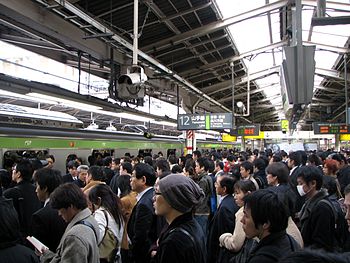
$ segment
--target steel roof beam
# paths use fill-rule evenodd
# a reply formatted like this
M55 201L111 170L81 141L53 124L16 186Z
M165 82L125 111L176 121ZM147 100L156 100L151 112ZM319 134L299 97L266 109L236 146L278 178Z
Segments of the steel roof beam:
M228 113L232 111L226 107L202 92L202 91L198 89L186 80L144 52L138 50L139 57L145 60L149 63L154 66L159 70L163 71L166 74L172 76L173 79L178 82L185 87L204 99L213 104L219 107ZM59 4L70 12L77 16L82 20L89 24L94 28L101 32L108 33L113 33L112 39L119 44L129 50L133 50L133 46L126 40L116 34L108 28L101 23L68 2L59 0L53 0ZM41 0L35 0L45 6L48 4Z
M317 75L333 78L339 80L344 81L344 76L338 71L330 69L318 68L316 68L315 73ZM348 73L347 76L348 79L350 79L350 73Z
M249 51L243 53L229 58L224 58L226 59L218 61L205 65L201 66L198 68L182 72L180 73L183 75L190 75L195 72L199 70L203 70L218 67L224 65L222 64L227 64L228 67L231 61L235 62L249 56L253 56L268 51L285 46L289 43L285 40L286 41L282 41L265 46Z
M232 85L231 80L228 80L214 85L203 88L202 91L209 95L212 95L218 92L231 88ZM250 81L264 77L269 75L278 73L279 71L279 66L276 66L271 68L257 72L252 73L251 72L249 77ZM239 79L237 79L237 83L235 80L235 85L239 85L243 84L247 82L247 76L244 76Z
M184 41L195 38L199 36L213 32L219 30L224 29L229 26L251 18L273 11L282 7L286 5L290 1L286 0L279 0L279 1L269 4L259 8L254 9L232 17L225 19L221 21L211 23L207 25L191 30L173 37L169 38L156 42L155 41L156 45L154 44L149 45L142 48L145 52L151 51L151 50L155 49L155 50L168 47L174 45L181 43Z
M309 41L303 41L303 44L310 45L316 45L316 48L320 50L322 50L334 52L341 54L348 53L350 52L350 50L349 48L336 46L321 44L322 43L317 43Z
M326 10L333 9L331 10L340 11L350 12L350 4L337 2L327 0L326 3ZM302 0L302 5L313 6L313 7L317 7L317 0Z

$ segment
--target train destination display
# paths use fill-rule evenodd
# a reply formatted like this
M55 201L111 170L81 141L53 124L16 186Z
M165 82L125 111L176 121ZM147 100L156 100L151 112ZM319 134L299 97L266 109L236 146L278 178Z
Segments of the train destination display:
M350 126L343 123L313 123L313 126L314 134L349 134L350 132Z
M209 113L207 114L179 114L177 120L177 126L178 130L213 130L232 129L232 113Z
M230 131L230 135L241 136L258 136L260 131L260 124L251 124L247 125L241 125L237 127L237 128Z

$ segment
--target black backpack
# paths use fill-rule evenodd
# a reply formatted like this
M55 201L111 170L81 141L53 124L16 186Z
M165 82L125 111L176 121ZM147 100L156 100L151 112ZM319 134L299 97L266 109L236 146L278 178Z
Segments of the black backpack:
M334 225L335 232L335 236L337 243L338 249L340 249L340 252L339 250L340 253L343 248L343 244L344 245L348 237L348 226L347 222L345 218L345 215L338 200L335 198L329 198L329 197L318 201L324 203L331 207L335 220L335 227Z

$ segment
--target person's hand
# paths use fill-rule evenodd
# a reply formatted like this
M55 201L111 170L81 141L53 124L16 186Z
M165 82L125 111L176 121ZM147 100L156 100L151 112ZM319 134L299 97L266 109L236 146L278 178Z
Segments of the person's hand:
M50 249L47 249L49 248L43 247L42 248L40 252L38 249L35 249L35 253L37 256L41 256L43 254Z
M154 250L152 251L151 252L151 258L154 258L156 256L157 252L158 251Z

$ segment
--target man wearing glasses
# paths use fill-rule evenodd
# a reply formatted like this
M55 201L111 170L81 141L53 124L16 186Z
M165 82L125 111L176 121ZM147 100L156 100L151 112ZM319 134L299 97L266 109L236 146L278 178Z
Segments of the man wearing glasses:
M156 226L156 216L154 212L153 203L154 190L153 186L156 180L155 171L149 164L139 163L135 167L131 177L131 186L132 190L138 193L137 197L137 202L132 211L127 227L127 232L131 243L129 247L130 251L129 262L142 263L150 262L150 255L149 251L151 246L157 239Z

